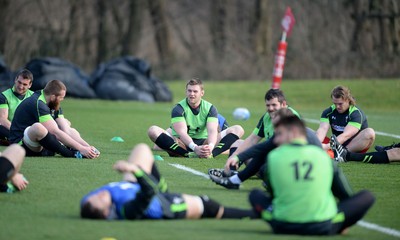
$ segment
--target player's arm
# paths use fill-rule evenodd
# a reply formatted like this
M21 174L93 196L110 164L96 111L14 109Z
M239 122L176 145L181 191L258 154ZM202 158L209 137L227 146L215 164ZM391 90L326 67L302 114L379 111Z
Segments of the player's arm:
M143 218L144 213L151 201L154 195L158 192L158 188L157 184L154 180L135 164L131 164L125 161L119 161L114 165L114 169L115 169L121 172L129 172L133 173L139 184L141 188L137 195L135 199L124 204L124 211L126 219L139 219Z
M79 143L84 146L91 146L83 139L82 138L77 130L71 127L71 125L70 121L63 117L60 117L59 115L59 117L55 119L55 120L57 124L60 129L61 130L67 134L73 139Z
M339 143L342 144L352 137L358 133L361 128L363 116L362 116L360 111L358 110L356 110L352 112L349 117L349 121L346 126L343 132L343 133L338 136L337 137Z
M0 94L0 125L4 126L5 128L10 129L11 123L8 119L8 113L9 107L7 101L7 100L3 94Z
M54 134L57 139L65 145L71 148L75 149L79 151L85 156L89 158L93 158L96 157L96 154L91 147L81 145L81 144L77 142L73 139L67 134L59 129L57 123L52 119L50 115L48 115L48 119L45 121L40 121L41 124L47 129L49 133Z
M208 137L207 135L207 140L208 144L210 147L210 151L212 151L214 147L217 142L218 136L218 126L219 128L218 119L218 112L217 110L213 105L210 109L210 110L207 117L207 126L206 124L207 131Z
M5 128L10 129L11 123L8 119L8 108L2 108L0 104L0 125L4 126Z
M257 135L253 133L252 133L240 144L236 150L227 160L225 166L226 170L227 170L231 167L229 166L234 166L238 167L239 161L239 159L237 155L245 151L258 143L262 138ZM244 161L247 160L246 158Z
M332 187L331 187L333 195L339 199L339 200L343 200L348 198L352 196L353 195L353 191L350 186L346 178L341 169L337 167L336 163L332 162L334 170L333 180L332 183Z

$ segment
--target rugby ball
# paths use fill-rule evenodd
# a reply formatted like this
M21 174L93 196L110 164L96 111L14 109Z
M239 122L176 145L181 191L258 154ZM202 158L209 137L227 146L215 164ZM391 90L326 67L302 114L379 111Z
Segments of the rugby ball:
M248 109L246 108L236 108L233 112L233 116L235 120L246 120L250 118L250 113Z

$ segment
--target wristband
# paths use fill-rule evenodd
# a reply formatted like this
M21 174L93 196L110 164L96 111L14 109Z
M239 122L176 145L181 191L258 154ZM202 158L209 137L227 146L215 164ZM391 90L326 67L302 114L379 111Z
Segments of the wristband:
M198 145L193 142L192 142L187 146L193 151L194 151L196 146Z

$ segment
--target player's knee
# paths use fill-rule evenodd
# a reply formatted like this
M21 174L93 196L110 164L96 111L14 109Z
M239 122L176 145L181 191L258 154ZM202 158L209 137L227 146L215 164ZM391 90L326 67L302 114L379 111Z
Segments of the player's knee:
M48 131L41 123L34 123L29 129L28 133L31 137L31 135L39 137L45 137L43 136L47 135Z
M202 218L214 218L218 215L220 208L221 207L219 203L209 198L207 197L209 196L201 196L200 198L203 204L204 209L202 214L201 217Z
M152 126L148 129L147 133L150 139L154 140L153 141L162 133L162 129L159 127L154 125Z
M367 132L365 132L366 138L373 140L375 139L375 133L374 129L370 128L366 128L368 129L363 130Z
M228 131L228 133L232 133L236 135L240 138L244 135L244 129L239 125L235 125L231 127L230 126L230 131Z

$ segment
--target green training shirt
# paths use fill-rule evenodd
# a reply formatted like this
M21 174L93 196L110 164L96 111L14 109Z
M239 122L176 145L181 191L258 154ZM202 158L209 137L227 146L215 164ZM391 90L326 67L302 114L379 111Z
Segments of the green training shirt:
M33 94L33 91L29 90L28 89L25 95L20 95L16 93L15 92L15 87L7 89L0 94L0 108L4 109L8 109L8 120L11 122L13 119L15 111L19 104L25 99L29 97Z
M176 105L172 111L171 118L171 126L172 132L174 137L179 137L172 125L177 122L185 122L187 126L187 131L189 136L194 139L206 139L208 136L207 128L206 126L208 122L218 122L218 113L215 107L210 103L202 99L198 109L192 109L187 102L186 97Z
M305 223L326 221L332 219L336 216L338 210L335 199L331 190L334 170L332 161L325 151L318 147L311 145L306 145L306 142L297 139L290 144L285 144L270 152L267 158L267 168L266 177L272 190L273 198L272 206L273 204L272 219L282 221L293 223Z
M265 138L268 139L272 137L274 133L274 129L271 118L268 112L261 117L256 127L253 131L253 133L261 138ZM293 108L289 107L287 108L292 111L294 114L300 118L300 116Z

